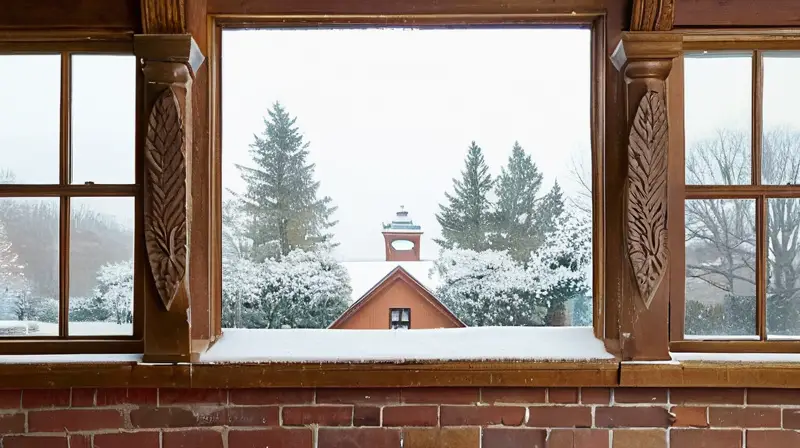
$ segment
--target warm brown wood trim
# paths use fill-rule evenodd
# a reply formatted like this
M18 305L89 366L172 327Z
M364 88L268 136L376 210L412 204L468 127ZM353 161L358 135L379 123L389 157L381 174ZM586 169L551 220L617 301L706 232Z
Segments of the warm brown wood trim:
M800 26L800 11L795 0L680 0L676 9L675 27L759 27L770 26L795 27Z
M226 15L215 16L218 26L226 28L282 27L280 28L334 26L374 26L378 27L397 26L426 26L430 27L451 26L498 25L507 26L544 26L548 25L559 26L589 26L598 17L602 15L601 10L577 14L560 13L546 14L428 14L390 15L290 15L248 16Z
M221 150L222 134L221 116L222 112L222 91L221 54L222 28L216 24L216 18L209 17L208 47L209 51L209 81L208 85L209 123L209 147L210 151L209 160L210 197L209 254L210 263L208 267L211 322L211 335L214 339L222 334L222 244L221 240L222 230L222 154Z
M116 338L100 339L95 337L90 339L78 338L59 339L52 337L41 337L26 339L0 339L0 355L60 354L98 354L121 353L141 353L143 346L142 341L129 338ZM4 364L0 371L0 377L2 377L2 371L7 368Z
M699 352L722 353L796 353L800 352L800 340L770 340L764 341L755 339L758 336L754 336L754 340L693 340L675 341L670 344L670 350L674 352Z
M87 31L79 33L50 33L44 32L32 34L27 32L0 32L0 53L12 54L19 53L57 53L61 52L94 53L131 54L133 50L132 33L105 34L101 35Z
M724 185L686 185L686 199L752 199L764 196L780 198L785 197L795 197L800 196L800 185L734 185L730 186Z
M141 189L138 185L122 184L124 185L86 185L82 184L70 185L36 185L14 184L0 184L0 197L56 197L60 196L77 197L104 197L115 196L120 197L135 196L140 193Z
M276 0L267 2L262 0L208 0L207 5L209 14L219 14L248 16L261 15L394 15L429 14L490 14L502 12L504 14L566 14L604 11L608 6L606 0L564 0L557 2L550 0L484 0L473 2L464 2L457 0L442 0L435 2L427 0L392 0L377 2L371 2L360 0L309 0L301 2L290 0Z
M606 16L595 19L592 28L591 70L592 81L591 101L592 175L593 254L593 325L595 337L603 340L606 336L606 266L604 260L606 252L605 184L604 180L605 164L606 123L605 119L606 97L606 69L608 62L606 55L606 29L607 23Z
M620 369L620 378L619 385L623 387L729 387L774 388L800 388L800 364L796 363L750 362L707 362L693 361L687 362L664 364L648 364L622 363Z
M673 60L673 68L667 82L667 90L668 110L670 126L670 137L668 179L668 242L671 259L669 275L670 325L670 341L683 340L685 328L685 282L686 278L685 261L685 156L684 149L685 145L684 102L684 59L682 55Z
M668 31L672 29L674 21L675 9L676 0L632 0L632 11L630 27L630 31Z
M800 30L765 29L743 31L710 29L712 30L681 30L684 51L727 51L737 50L744 51L767 50L800 50Z
M186 32L185 8L184 0L141 0L140 7L142 22L142 32L146 34L182 34Z
M62 388L97 387L186 387L190 385L191 366L186 364L182 365L160 365L114 362L110 363L17 364L5 364L0 371L0 382L4 387L29 388Z
M134 246L133 309L133 336L137 339L144 339L144 306L147 292L145 272L146 268L146 256L144 244L144 211L143 190L140 186L144 184L143 135L141 131L142 127L144 106L144 79L141 59L137 58L136 63L136 95L135 105L136 109L135 120L135 151L136 155L135 162L135 221L134 228L135 242Z
M751 140L752 166L751 170L752 178L752 185L762 185L762 172L763 106L763 52L755 49L752 53L752 93L751 106L752 110L751 119Z
M59 164L59 180L60 186L71 184L72 175L71 162L72 158L71 137L71 55L67 52L61 52L61 78L60 119ZM69 288L71 209L69 197L62 196L60 200L59 215L59 313L58 317L59 337L66 337L68 333Z
M756 199L756 220L755 224L756 234L756 264L755 268L756 280L756 332L759 336L761 341L767 341L766 315L767 311L767 265L768 255L766 198L760 197ZM800 344L795 348L800 349Z

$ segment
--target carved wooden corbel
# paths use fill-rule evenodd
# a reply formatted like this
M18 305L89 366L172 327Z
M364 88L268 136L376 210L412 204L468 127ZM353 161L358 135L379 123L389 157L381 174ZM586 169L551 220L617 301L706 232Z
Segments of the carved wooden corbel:
M669 359L668 311L669 307L668 289L664 280L669 270L669 261L667 245L667 196L669 136L669 125L666 95L666 81L672 66L672 60L681 52L681 37L666 33L648 32L636 33L625 33L612 58L614 65L624 76L626 88L627 169L624 203L624 232L626 252L630 267L629 284L621 302L620 321L621 346L624 359L635 360Z
M152 299L145 301L145 318L151 323L145 326L145 356L149 362L188 361L190 349L189 294L187 274L191 220L190 159L186 154L192 146L192 83L195 72L204 60L191 35L137 35L134 39L134 52L141 61L144 78L144 181L144 228L146 253L155 290Z
M669 31L673 29L675 10L675 0L633 0L630 31Z
M184 0L141 0L142 28L144 34L186 34L185 11Z

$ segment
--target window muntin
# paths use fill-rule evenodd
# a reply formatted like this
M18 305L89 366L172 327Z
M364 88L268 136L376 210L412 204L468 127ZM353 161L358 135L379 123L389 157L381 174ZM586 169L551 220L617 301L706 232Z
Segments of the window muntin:
M475 107L472 116L465 120L439 119L461 110L470 110L468 91L477 102L499 99L520 112L507 117L502 127L507 134L522 129L557 139L559 144L521 143L522 158L532 154L547 178L541 193L549 192L556 177L560 188L568 188L569 204L587 213L586 226L572 238L562 239L588 245L575 269L553 263L540 263L531 269L570 270L577 283L589 286L584 298L556 310L536 310L538 323L591 325L592 303L591 192L569 184L591 186L590 99L590 30L512 29L321 29L223 30L221 42L222 142L222 327L282 328L299 326L284 322L246 321L247 312L273 310L288 294L268 294L265 282L254 277L253 272L283 272L275 254L253 254L252 232L242 231L254 219L230 203L233 197L247 194L243 171L255 167L247 149L255 142L253 136L264 139L265 120L275 124L277 114L285 114L306 143L319 185L318 198L330 195L340 210L334 214L339 228L352 228L353 235L336 243L362 251L349 259L381 262L393 245L382 244L379 224L389 225L402 204L413 213L415 223L424 223L420 244L413 240L423 259L438 257L437 232L424 229L437 227L438 204L453 191L452 178L458 178L473 137L456 137L457 132L498 121L493 107ZM547 51L575 56L561 75L525 68L533 62L518 54L508 59L508 53L519 51L519 41L535 47L546 40L537 59L547 58ZM503 149L481 155L490 163L493 177L498 175L513 151L515 137L486 137L486 146ZM498 321L480 318L476 308L468 325L530 325L523 308L510 304L497 312ZM512 273L514 258L500 259L486 258L477 262L492 273L499 262L504 280ZM254 50L285 62L265 73L250 56ZM443 163L420 163L445 147L458 154ZM352 278L351 290L365 294L381 280L381 275L366 284ZM425 146L413 140L444 130L453 133ZM484 35L509 32L510 42L490 46ZM346 157L336 152L342 141L361 149ZM351 211L354 205L381 213L369 219ZM566 107L563 92L582 99L577 107ZM415 105L410 118L391 115L394 110ZM411 182L424 177L438 177L432 186ZM302 279L310 277L290 270L288 275L307 288ZM477 68L463 62L474 58L487 60ZM569 42L563 47L546 49L554 41ZM334 318L348 306L344 303L327 318ZM549 256L556 261L559 247L552 247ZM363 295L356 292L346 299L351 303ZM349 180L353 186L338 185L336 179ZM462 262L458 254L442 260ZM520 296L519 292L504 291L506 297ZM432 198L432 207L418 205ZM428 40L430 35L442 36L440 41ZM573 182L572 173L577 172L581 181ZM391 135L391 139L377 139L375 135ZM475 286L492 283L475 279ZM519 246L516 257L528 250ZM337 269L327 271L335 280ZM430 268L418 275L427 278ZM231 262L244 257L245 263ZM281 238L272 239L280 247ZM476 77L476 70L487 76ZM279 112L274 102L281 101Z
M799 247L796 243L800 216L795 209L800 187L800 122L792 110L792 101L799 93L792 76L800 67L800 54L792 51L707 52L687 53L683 58L686 195L684 216L686 225L684 312L683 333L673 334L673 340L783 340L800 338L800 316L794 311L800 304L796 271ZM711 346L692 345L692 351Z
M133 284L134 224L140 202L140 192L134 175L136 111L136 61L132 55L101 54L60 50L49 53L0 55L0 76L25 76L35 82L44 77L50 80L42 88L20 89L21 82L0 84L0 98L11 98L23 91L27 98L24 102L14 102L16 108L4 108L0 115L19 113L22 118L5 122L15 124L10 131L6 125L0 132L5 152L0 197L9 206L1 207L0 223L8 237L3 247L5 260L14 259L11 268L0 266L9 286L0 301L0 326L17 328L0 341L0 350L14 339L33 337L41 340L41 345L31 345L31 351L52 351L54 339L107 339L110 345L114 340L142 336L132 328L132 310L124 328L109 328L107 286L103 267L124 263L115 272L126 279L126 290L118 295L128 309L132 309L134 298ZM43 108L39 117L26 113L26 102ZM120 166L130 174L115 175ZM91 306L81 312L81 306L91 302ZM117 350L112 344L107 351Z

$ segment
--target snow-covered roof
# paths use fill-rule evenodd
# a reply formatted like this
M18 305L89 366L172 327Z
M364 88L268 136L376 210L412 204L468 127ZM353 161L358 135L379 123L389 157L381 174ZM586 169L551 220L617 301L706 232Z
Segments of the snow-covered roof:
M405 261L401 262L393 261L364 261L360 262L343 262L342 264L348 272L350 278L352 290L351 303L356 301L369 291L393 270L399 265L418 281L422 285L431 292L434 292L439 285L438 277L434 275L432 279L429 275L433 266L433 261Z

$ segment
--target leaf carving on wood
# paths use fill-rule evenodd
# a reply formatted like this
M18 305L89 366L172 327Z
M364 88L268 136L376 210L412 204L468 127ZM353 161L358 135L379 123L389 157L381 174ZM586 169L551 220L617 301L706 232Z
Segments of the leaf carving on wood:
M668 31L672 30L674 22L675 4L675 0L634 0L633 2L630 31Z
M147 254L157 290L164 306L168 310L184 277L186 265L187 243L187 236L185 138L177 100L172 90L168 87L158 98L150 111L145 146L146 167L145 194L145 237Z
M627 213L627 249L640 295L648 309L654 296L666 273L668 256L667 249L667 168L668 122L662 94L654 91L648 91L641 100L631 127L628 148Z

